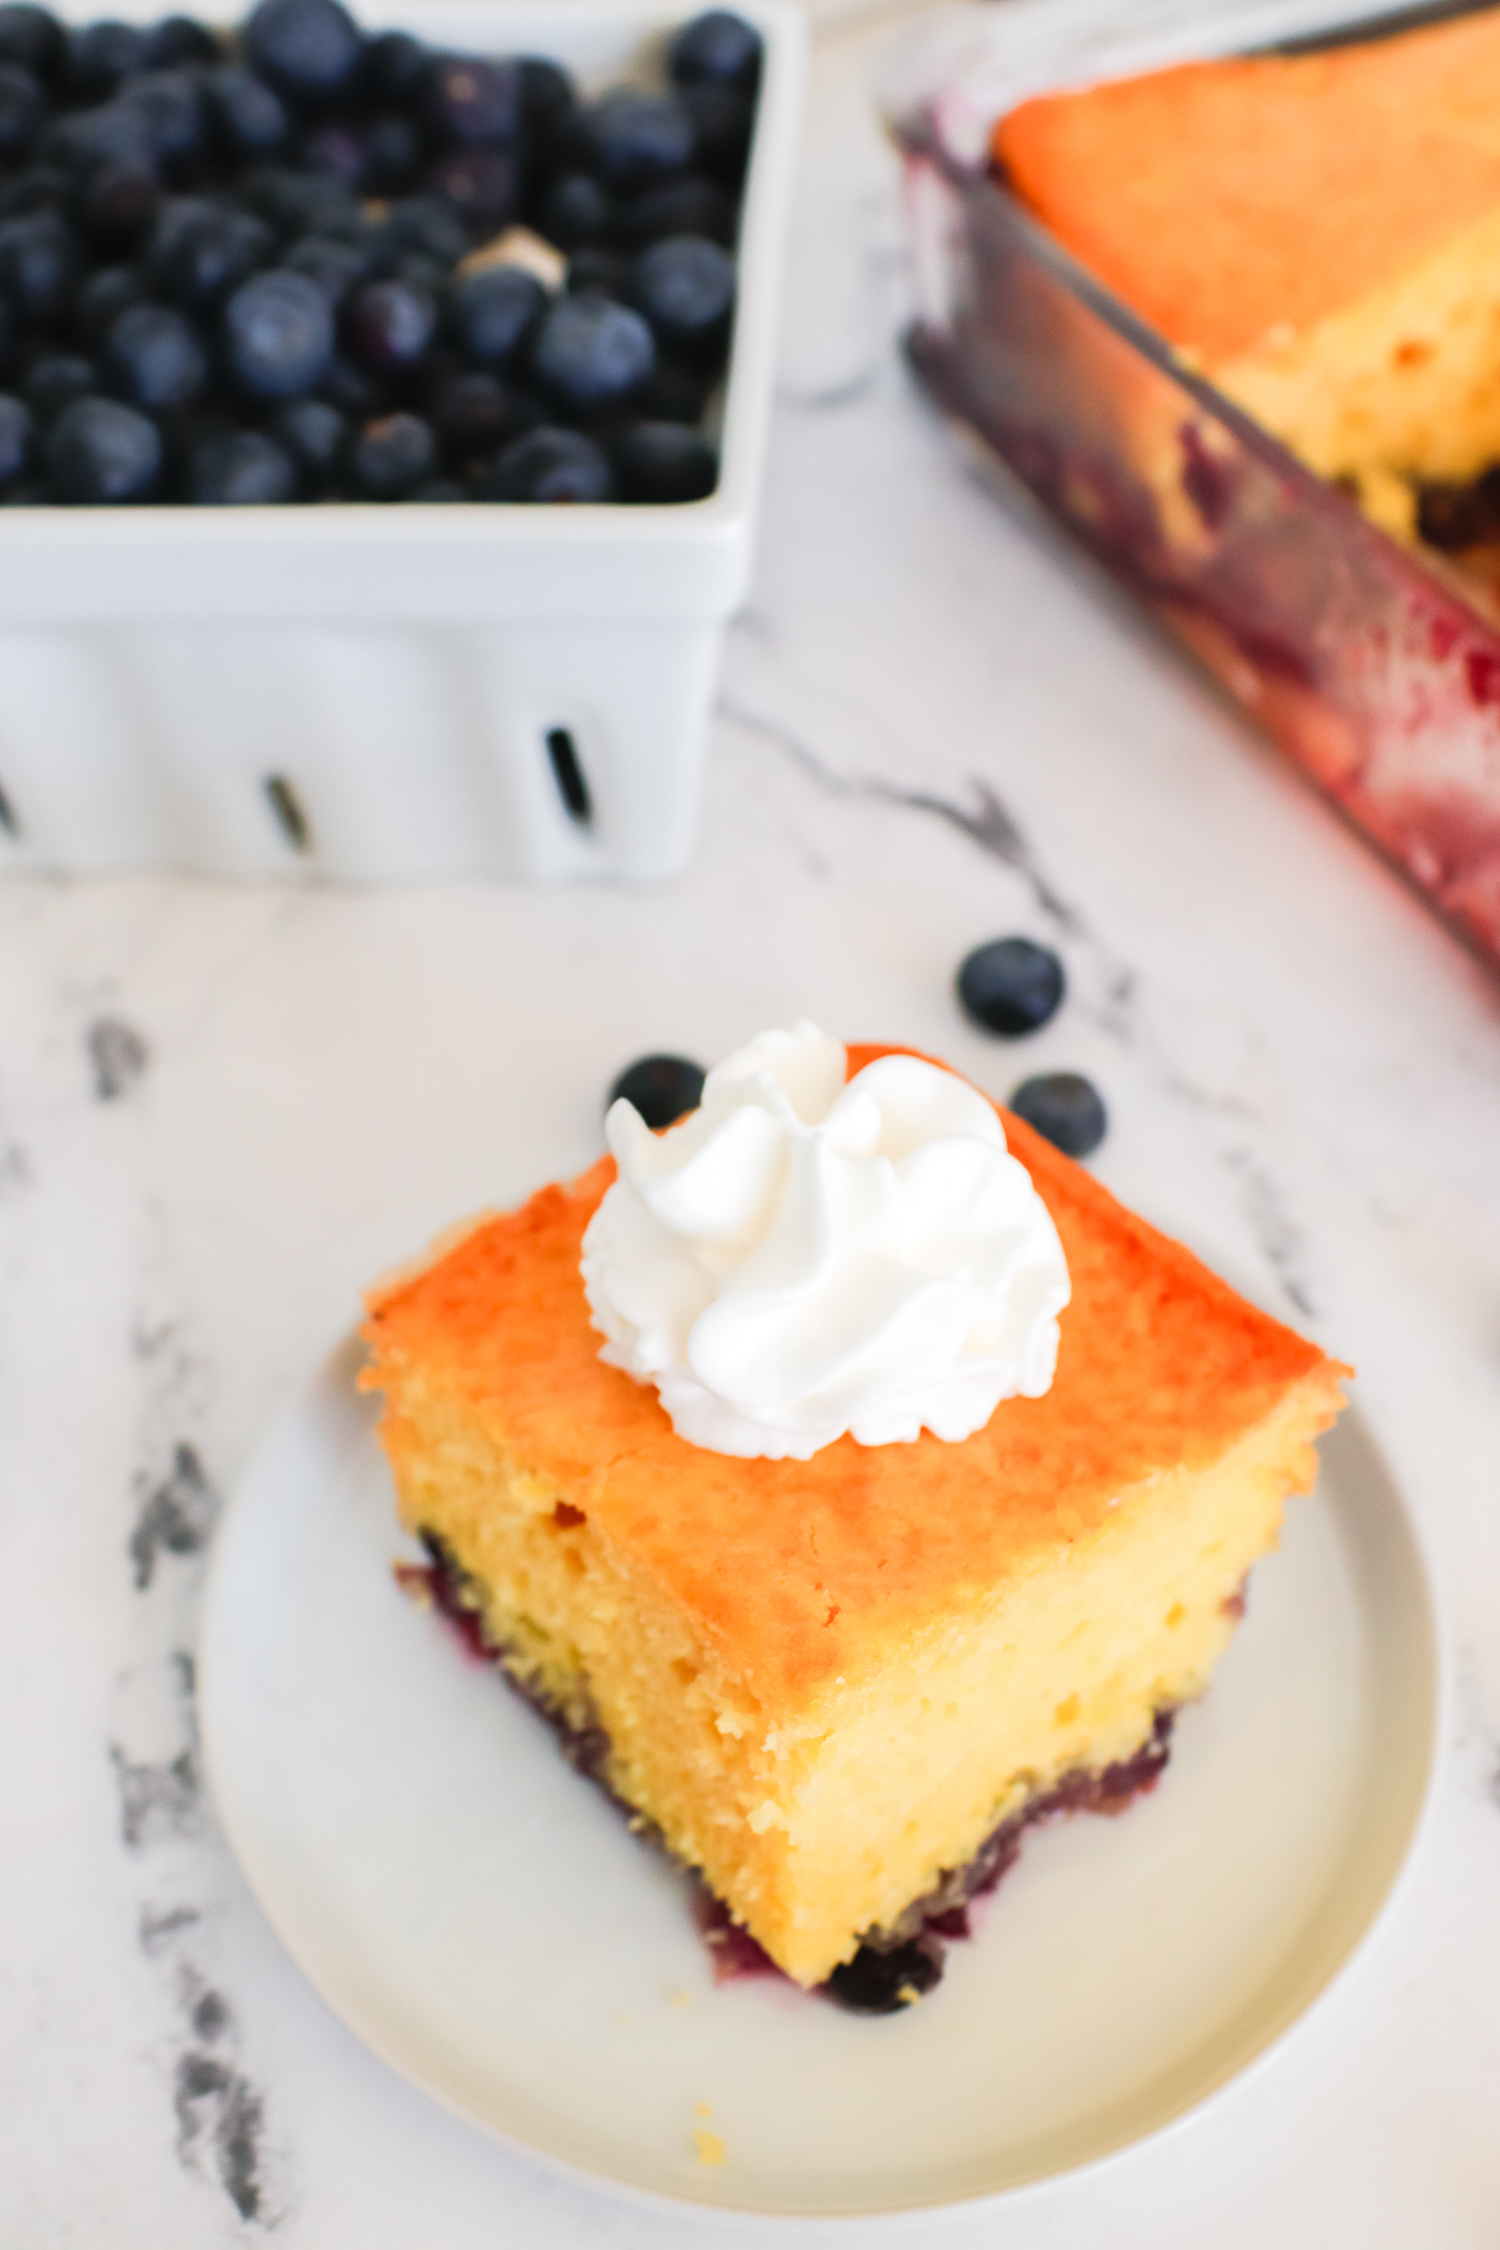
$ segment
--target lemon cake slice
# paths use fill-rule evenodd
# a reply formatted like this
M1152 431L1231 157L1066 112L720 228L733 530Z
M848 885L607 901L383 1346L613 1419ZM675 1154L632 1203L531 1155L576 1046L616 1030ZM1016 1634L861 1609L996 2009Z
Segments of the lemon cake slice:
M1463 483L1500 458L1500 10L1488 11L1316 52L1264 55L1180 66L1024 102L995 127L994 157L1015 192L1078 257L1192 363L1320 473L1368 484L1372 513L1389 506L1393 478Z
M470 1227L368 1294L369 1384L385 1393L381 1428L406 1526L423 1536L516 1682L587 1748L583 1761L701 1880L789 1977L814 1987L993 1876L1031 1811L1093 1803L1112 1807L1160 1769L1167 1715L1201 1695L1236 1626L1245 1574L1276 1543L1284 1499L1314 1482L1313 1438L1339 1411L1341 1367L1244 1300L1023 1125L989 1131L1041 1213L1015 1266L1038 1309L1009 1391L970 1435L862 1443L850 1429L799 1458L717 1449L681 1435L658 1388L603 1357L582 1269L586 1236L617 1173L613 1159ZM1047 1336L1058 1296L1047 1260L1054 1227L1072 1285L1052 1374ZM851 1097L871 1066L899 1050L850 1048ZM993 1322L979 1341L993 1358L1011 1348Z

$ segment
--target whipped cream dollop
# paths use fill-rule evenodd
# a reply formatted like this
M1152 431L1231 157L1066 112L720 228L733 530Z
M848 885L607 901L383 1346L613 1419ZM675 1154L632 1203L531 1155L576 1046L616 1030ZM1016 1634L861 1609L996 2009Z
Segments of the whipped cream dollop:
M952 1443L980 1429L1003 1398L1044 1395L1052 1381L1070 1278L1055 1227L1025 1168L1010 1155L993 1106L953 1073L910 1056L883 1057L846 1082L845 1048L807 1022L758 1037L707 1075L700 1109L664 1133L654 1135L627 1101L612 1104L605 1129L619 1171L585 1234L581 1270L604 1360L655 1386L679 1436L725 1455L807 1458L846 1432L866 1446L915 1440L923 1428Z

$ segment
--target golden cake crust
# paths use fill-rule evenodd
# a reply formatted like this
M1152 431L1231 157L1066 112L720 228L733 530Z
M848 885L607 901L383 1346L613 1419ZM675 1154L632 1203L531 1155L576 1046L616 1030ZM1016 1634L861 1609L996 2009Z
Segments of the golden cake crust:
M615 1173L607 1158L569 1185L548 1185L517 1210L481 1221L427 1266L372 1289L365 1335L379 1357L381 1382L420 1363L423 1383L477 1418L495 1444L621 1547L692 1613L766 1709L799 1701L820 1683L841 1676L853 1683L935 1615L982 1603L1025 1571L1028 1559L1097 1529L1118 1494L1160 1468L1206 1464L1268 1412L1289 1385L1324 1370L1332 1420L1342 1370L1307 1341L1242 1301L1186 1251L1119 1205L1091 1176L1002 1110L1008 1145L1031 1174L1058 1227L1073 1278L1073 1303L1062 1316L1057 1379L1044 1399L1003 1401L985 1428L959 1446L924 1435L914 1443L864 1449L847 1435L805 1462L730 1458L690 1446L675 1434L654 1390L602 1362L578 1271L583 1233ZM847 1051L850 1075L883 1054L914 1050L855 1045ZM400 1419L388 1409L383 1436L398 1466L405 1441Z
M1087 266L1172 342L1215 364L1251 349L1283 328L1301 330L1395 280L1500 208L1500 13L1491 12L1316 54L1256 57L1187 65L1025 102L996 125L993 152L1017 194Z

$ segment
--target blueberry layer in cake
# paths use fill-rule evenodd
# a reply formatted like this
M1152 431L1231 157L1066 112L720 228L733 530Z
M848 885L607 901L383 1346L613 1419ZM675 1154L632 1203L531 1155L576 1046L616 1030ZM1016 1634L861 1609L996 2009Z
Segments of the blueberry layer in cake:
M386 1394L381 1428L406 1526L430 1540L518 1684L580 1742L597 1777L645 1822L789 1977L811 1987L918 1938L1003 1861L1030 1817L1135 1791L1161 1768L1165 1715L1200 1696L1235 1627L1246 1572L1277 1540L1284 1499L1314 1482L1313 1439L1338 1413L1342 1368L1244 1300L1013 1117L1003 1135L1054 1225L1072 1282L1053 1377L1040 1395L1010 1395L959 1441L862 1442L848 1432L796 1459L718 1450L681 1435L656 1388L604 1360L581 1271L585 1235L616 1175L612 1159L446 1241L421 1266L370 1292L368 1383ZM896 1049L850 1048L850 1080Z

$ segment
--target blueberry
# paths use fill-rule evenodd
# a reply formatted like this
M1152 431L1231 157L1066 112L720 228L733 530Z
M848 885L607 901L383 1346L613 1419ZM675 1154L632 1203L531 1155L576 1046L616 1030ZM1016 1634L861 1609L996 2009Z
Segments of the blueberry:
M161 201L156 171L148 164L127 158L106 161L85 174L72 202L75 220L96 254L111 257L124 253L145 236L154 222Z
M589 167L617 190L637 189L685 168L691 160L695 137L691 114L676 94L654 94L626 87L607 92L581 116L578 146L587 152Z
M344 417L331 405L319 399L301 399L287 406L276 418L271 432L297 466L305 483L314 490L323 488L333 481L345 453L348 431Z
M565 406L579 413L623 402L650 377L656 358L651 331L638 314L599 295L584 294L557 299L546 314L532 355L537 379Z
M614 499L614 484L608 460L601 448L581 432L543 424L515 441L502 452L483 488L483 497L508 502L539 503L599 503Z
M336 351L318 388L318 396L330 403L353 421L373 420L392 406L391 386L385 379Z
M365 167L365 149L361 137L347 124L335 121L323 121L312 128L303 136L298 151L298 162L309 172L332 175L357 191L363 179Z
M980 1027L1011 1038L1038 1030L1054 1016L1066 992L1063 965L1055 952L1027 938L1017 936L991 942L974 949L964 960L957 975L957 993L966 1014Z
M755 112L754 97L722 83L707 82L683 88L682 97L694 125L694 165L737 190L743 181L752 139Z
M0 8L0 63L24 68L45 84L55 82L62 73L67 50L67 36L59 20L41 6L28 4L28 0L11 0Z
M659 1131L700 1106L706 1071L688 1058L670 1054L651 1054L629 1065L612 1084L606 1100L606 1112L618 1099L631 1103L650 1130Z
M0 377L7 376L17 358L18 344L17 324L4 297L0 295Z
M569 74L554 61L543 57L525 56L518 61L520 110L523 125L530 136L543 140L561 125L577 109L577 94Z
M297 173L276 164L261 167L245 185L245 200L253 210L288 237L310 233L335 234L363 223L357 198L347 183L330 174L310 175Z
M147 120L128 100L116 99L87 110L72 112L54 120L45 137L43 149L46 160L78 176L99 163L115 160L154 164Z
M420 486L408 496L412 503L449 505L465 503L469 496L459 484L450 479L431 479Z
M314 282L331 305L337 306L352 288L370 277L368 257L352 244L317 236L308 236L295 245L284 261L284 270L305 276Z
M335 0L261 0L243 26L242 43L247 62L279 92L303 106L329 106L350 88L361 57L362 37L352 16Z
M718 460L714 449L698 432L673 421L637 422L618 436L610 450L621 498L628 502L663 504L693 502L711 495L718 481Z
M633 403L635 412L644 419L697 425L701 420L714 385L714 375L701 365L667 352L659 352L655 372Z
M224 323L229 363L237 382L251 397L282 400L306 395L322 380L331 362L334 344L333 316L327 295L315 280L302 273L282 269L256 275L231 296L225 308Z
M539 214L539 228L545 237L565 252L610 240L616 223L616 204L603 186L589 173L563 173L546 191Z
M134 270L122 264L99 269L85 282L73 300L69 323L74 339L88 351L100 349L119 314L142 299L140 286Z
M189 493L193 504L213 506L280 505L295 498L297 476L291 457L274 439L258 431L241 430L205 438L193 449L188 470Z
M75 287L79 263L76 244L69 228L55 212L46 211L0 221L0 294L7 299L21 326L48 327L62 315Z
M457 278L444 298L442 313L443 330L468 360L483 369L500 370L517 357L538 329L548 301L546 292L535 276L518 267L503 265L480 269Z
M347 325L350 340L359 359L378 372L404 371L416 366L425 354L436 324L436 310L433 298L404 280L394 279L362 285L348 302Z
M31 215L48 210L59 210L67 203L72 184L68 175L61 167L53 164L37 164L25 168L0 185L0 220Z
M181 197L164 205L148 247L143 270L147 285L174 302L194 311L206 308L222 300L267 259L273 246L269 228L249 211L226 208L199 198Z
M672 236L704 237L726 248L734 244L737 232L737 213L734 203L719 185L692 174L652 187L627 202L619 214L618 235L624 244L638 249Z
M189 177L205 155L207 131L203 94L198 75L186 69L147 71L130 80L119 99L140 122L150 153L169 179Z
M15 165L23 160L44 118L46 106L39 84L33 74L15 65L0 65L0 165Z
M853 2013L896 2014L936 1986L942 1976L943 1950L940 1940L925 1934L891 1950L880 1950L868 1945L861 1946L851 1961L840 1965L829 1977L826 1988L831 1997Z
M211 131L227 155L238 160L272 156L286 144L290 130L287 110L278 95L252 72L239 65L227 65L208 73L203 86Z
M675 33L668 50L668 65L672 79L683 85L711 82L753 89L759 80L762 50L761 36L750 24L727 10L714 10L695 18Z
M364 50L362 73L363 85L376 106L406 111L421 103L435 60L431 50L413 35L402 31L391 31L374 36Z
M442 196L424 194L401 199L391 206L385 226L396 253L415 252L431 258L446 267L456 264L469 250L468 236L461 220Z
M428 81L424 111L429 128L439 143L469 147L507 147L516 139L520 118L520 76L518 64L450 56L435 64Z
M168 70L215 63L219 58L219 45L212 32L199 21L177 14L161 20L146 33L144 67L148 70Z
M427 409L441 447L451 459L462 461L493 453L522 433L529 423L540 420L540 410L532 408L491 374L481 372L467 372L447 377L434 388Z
M0 489L8 488L21 481L30 463L34 440L33 418L27 406L19 399L8 394L0 394Z
M73 99L85 105L106 101L130 74L144 67L146 36L138 27L119 21L103 18L69 33L66 69L68 89Z
M110 388L127 402L150 412L191 405L204 391L209 367L207 350L194 325L178 310L142 303L121 313L108 334L105 361Z
M1009 1107L1063 1153L1076 1158L1087 1157L1101 1144L1108 1126L1104 1102L1090 1080L1077 1073L1061 1072L1032 1077L1022 1082L1010 1097Z
M140 412L111 400L87 397L65 408L53 425L46 443L46 462L57 497L75 504L124 504L149 500L157 489L162 467L162 440L154 424Z
M399 115L374 118L364 136L364 181L367 188L377 195L401 194L413 184L422 156L422 142L417 127L408 119Z
M400 411L366 424L355 438L350 457L352 480L357 493L365 499L388 501L404 498L433 473L436 451L432 428L422 417Z
M451 152L437 161L428 175L429 186L452 204L477 236L493 236L515 220L519 206L520 175L514 152L497 149L471 149Z
M74 354L50 352L32 362L24 385L26 402L40 419L48 422L77 399L88 396L98 387L96 369L91 361Z
M699 236L681 234L652 244L637 261L631 284L633 301L649 320L654 331L664 341L699 357L723 348L736 288L735 261L717 244Z

